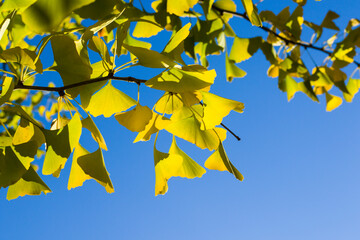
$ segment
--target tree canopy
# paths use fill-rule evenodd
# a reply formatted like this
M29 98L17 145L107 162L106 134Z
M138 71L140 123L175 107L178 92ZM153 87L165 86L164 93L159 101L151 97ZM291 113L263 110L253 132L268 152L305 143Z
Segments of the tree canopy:
M340 106L344 100L350 103L360 87L359 71L360 63L356 58L360 45L360 21L352 18L345 29L339 29L334 20L340 16L330 10L321 23L314 23L302 17L307 0L292 0L298 4L292 12L288 6L277 14L270 11L259 11L251 0L242 0L238 6L233 0L189 0L185 1L163 0L152 1L151 6L143 6L141 1L103 0L33 0L3 0L0 9L0 57L1 67L0 122L2 126L0 137L0 188L8 188L7 199L14 199L20 196L47 193L51 191L38 174L39 167L42 174L58 177L68 160L72 155L68 189L79 187L88 179L94 179L110 193L114 190L102 153L107 148L105 140L93 119L99 116L107 118L113 117L128 130L138 133L133 143L154 139L155 195L167 193L169 178L178 176L189 178L201 177L209 169L229 172L242 182L243 176L227 157L223 142L230 135L240 140L234 131L223 124L223 119L232 111L243 113L244 103L214 94L210 89L217 77L216 69L210 69L208 59L210 55L223 54L227 81L247 76L245 72L238 64L250 58L257 52L262 52L270 65L267 71L268 76L278 79L278 88L285 93L289 101L300 91L317 103L320 95L325 95L327 112ZM202 167L179 147L176 138L184 139L201 149L213 151ZM254 37L244 37L242 31L231 23L230 18L241 18L264 33ZM159 131L167 132L172 135L169 152L161 152L156 147L157 140L162 141ZM162 95L152 107L140 98L144 88L152 89L156 97L159 91ZM129 82L129 88L136 88L138 93L137 100L126 94L129 89L118 89L114 81ZM163 30L171 34L161 49L152 49L152 45ZM136 71L149 71L152 76L147 79L136 78ZM323 53L323 60L320 65L312 56L313 51ZM91 153L85 144L93 140L99 147ZM45 56L47 47L51 49L51 57ZM60 82L53 81L55 75L62 77ZM345 70L351 68L352 74L348 77ZM88 138L80 144L80 138ZM91 135L86 136L85 131L90 131Z

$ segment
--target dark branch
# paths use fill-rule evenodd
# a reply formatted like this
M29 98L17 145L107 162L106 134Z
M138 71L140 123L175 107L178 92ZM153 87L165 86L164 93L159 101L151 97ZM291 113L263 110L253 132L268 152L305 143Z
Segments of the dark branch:
M146 80L134 78L135 77L117 77L110 73L108 76L95 78L80 82L60 87L55 87L35 86L24 85L19 80L19 82L15 87L14 89L21 89L36 90L45 91L58 92L60 93L68 89L69 89L85 85L102 81L111 80L119 80L123 81L132 82L139 84L147 82L146 81Z
M258 27L265 31L274 35L278 38L285 42L288 46L288 44L292 44L300 46L305 48L306 49L310 48L315 50L320 51L330 56L333 52L326 50L322 47L314 46L313 44L305 42L300 42L289 39L280 35L274 31L269 28L264 26L262 26ZM228 13L242 18L250 22L250 20L246 14L247 13L240 13L223 9L220 8L213 5L212 6L213 9L218 11L221 13ZM360 67L360 62L358 62L354 60L353 63Z

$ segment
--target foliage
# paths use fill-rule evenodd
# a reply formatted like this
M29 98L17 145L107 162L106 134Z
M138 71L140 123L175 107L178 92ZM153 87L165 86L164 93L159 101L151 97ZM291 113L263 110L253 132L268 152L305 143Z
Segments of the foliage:
M164 194L168 188L167 181L172 177L180 176L188 178L201 177L206 171L177 145L176 137L186 140L200 148L214 151L205 163L205 168L229 172L242 182L243 176L228 159L223 144L227 132L239 138L221 122L232 111L243 113L244 104L208 92L216 77L216 71L208 69L208 56L224 52L227 81L247 75L237 64L251 58L259 49L269 62L268 76L278 79L278 88L285 93L290 101L297 92L302 92L315 101L319 101L318 95L326 95L326 111L331 111L342 103L342 98L330 92L334 86L342 93L345 100L350 102L360 87L360 80L354 77L360 65L354 58L360 45L360 21L352 18L344 31L345 37L339 38L340 30L333 21L340 16L330 10L320 25L303 19L303 10L307 0L294 0L298 5L291 13L289 6L277 14L270 11L259 12L251 0L242 0L239 7L231 0L189 0L185 1L165 0L152 1L152 11L145 11L143 5L119 0L54 0L50 3L46 0L3 0L0 6L0 54L1 70L0 121L3 128L0 138L0 188L8 188L7 198L12 199L26 195L36 195L52 191L37 173L38 166L34 164L34 159L43 159L42 174L59 177L68 159L72 156L71 170L68 182L68 189L79 187L88 179L94 179L110 193L114 191L101 151L107 150L106 142L92 119L97 116L114 117L121 125L138 134L134 141L149 141L154 134L155 195ZM233 17L239 17L266 32L267 36L243 37L241 32L236 32L229 20ZM140 85L165 92L152 108L140 104ZM154 68L159 70L158 74L146 80L128 76L117 76L120 71L133 67ZM316 65L311 71L306 65L302 54L311 50L325 53L326 57L322 65ZM138 99L135 100L113 85L114 81L124 81L138 84ZM163 130L173 135L171 146L167 154L156 149L158 133ZM151 42L160 31L169 31L172 35L161 51L151 50ZM79 143L84 129L88 129L99 148L91 153ZM45 47L51 47L54 63L41 63ZM337 32L321 46L318 42L326 28ZM312 29L314 33L310 41L304 41L302 31L305 26ZM62 83L55 85L50 81L51 71L61 75ZM358 66L349 78L342 69L352 65ZM100 61L96 62L90 56L98 54ZM129 62L120 62L126 55L130 56ZM241 14L237 9L242 7L246 10ZM51 126L47 128L46 121L51 121ZM45 83L38 78L50 80ZM145 38L148 42L137 39Z

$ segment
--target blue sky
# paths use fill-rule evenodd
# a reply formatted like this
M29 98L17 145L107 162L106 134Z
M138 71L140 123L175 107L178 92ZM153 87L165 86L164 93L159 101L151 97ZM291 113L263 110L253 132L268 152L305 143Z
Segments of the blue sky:
M216 94L243 102L246 108L243 114L233 113L223 121L243 139L239 142L229 135L224 144L229 158L246 179L241 183L227 172L209 171L200 179L172 178L169 182L169 190L165 196L154 196L154 186L155 178L152 153L153 142L131 143L136 136L118 124L115 119L96 118L96 122L107 142L109 151L103 153L116 193L108 194L96 181L86 181L83 187L67 191L67 181L70 170L70 160L59 178L43 177L53 191L47 195L24 197L8 202L5 198L7 192L0 189L0 239L230 239L293 239L328 239L360 239L360 181L358 175L360 164L359 158L360 110L359 96L355 96L353 104L345 103L333 112L325 112L325 99L321 98L321 104L313 102L303 94L297 93L292 101L287 102L286 94L277 89L277 79L268 78L266 72L269 65L259 51L252 59L238 65L249 73L244 79L236 79L231 83L225 82L224 55L210 58L210 68L216 68L218 76L212 90ZM320 24L328 9L336 11L341 17L336 22L342 30L350 18L359 16L360 2L347 0L340 1L330 0L318 2L310 0L304 10L305 18ZM178 144L194 159L203 164L210 153L179 140ZM259 6L259 10L268 9L278 12L287 5L295 6L291 0L265 0ZM243 35L260 33L241 20L234 20ZM136 88L123 83L116 83L120 89L126 89L136 97ZM143 100L155 101L150 92L141 86ZM312 52L319 64L324 55ZM144 78L151 78L149 72L135 73ZM164 143L158 147L165 152L171 143ZM347 73L351 74L352 66Z

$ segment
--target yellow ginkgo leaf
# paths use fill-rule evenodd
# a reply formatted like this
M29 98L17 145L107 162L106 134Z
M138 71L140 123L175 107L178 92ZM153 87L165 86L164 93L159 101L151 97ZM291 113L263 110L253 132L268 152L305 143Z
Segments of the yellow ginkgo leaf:
M209 70L195 71L185 71L177 68L173 68L160 74L152 78L145 83L148 86L155 89L162 90L175 93L192 92L196 90L199 90L212 85L216 76L216 72L213 70L207 71Z
M94 94L91 98L88 106L86 109L91 114L96 117L102 115L105 117L109 117L116 113L120 112L125 111L136 104L136 101L127 95L116 88L112 86L111 81L109 81L107 85Z
M18 145L26 143L32 141L36 142L37 147L40 147L44 142L45 144L45 138L43 134L39 128L35 125L24 118L21 118L20 123L15 133L12 141L13 145Z
M146 125L144 130L138 133L137 137L135 138L134 143L140 141L146 141L150 140L151 135L165 128L170 122L170 120L169 119L158 114L154 112L152 112L152 117L147 125Z
M244 179L242 174L237 170L229 160L223 147L222 143L220 143L218 149L207 159L205 163L205 167L212 170L227 171L228 171L234 175L235 177L241 181Z
M341 105L343 101L342 98L334 95L328 94L330 93L325 92L326 96L326 111L330 111L329 112L333 110Z
M102 149L107 150L107 147L104 139L102 135L99 130L90 116L88 116L88 117L82 120L82 126L87 129L91 132L92 136L94 139L99 145Z
M200 130L200 123L193 113L190 117L189 112L186 107L184 107L176 112L171 118L171 124L165 127L165 130L189 142L194 144L202 149L206 149L213 150L217 148L219 144L219 138L214 129Z
M80 117L78 113L76 113L68 124L64 127L60 129L56 130L48 130L44 129L43 132L45 136L46 142L46 153L43 166L42 173L45 175L53 174L54 176L58 177L68 158L75 147L78 143L82 132L82 127Z
M240 102L224 98L208 92L201 92L203 97L204 111L204 115L202 125L202 129L211 129L220 124L221 124L223 118L229 114L231 110L233 110L239 112L243 112L244 106L244 104Z
M183 105L183 103L180 97L175 96L173 93L166 92L157 102L155 106L155 110L160 113L172 114L174 111L182 107Z
M199 0L184 0L180 1L174 0L167 0L167 12L171 14L174 14L178 16L181 16L196 4Z
M119 113L115 115L115 119L122 125L131 131L135 132L139 132L143 131L151 119L153 114L150 108L146 106L141 106L139 103L135 108L129 111L121 113Z
M79 144L75 147L75 149L73 155L72 163L68 183L68 190L81 186L82 186L85 181L91 179L90 175L85 174L83 170L81 168L78 163L78 158L89 154L89 152Z
M141 17L141 19L137 22L133 32L133 36L137 38L148 38L152 36L156 35L161 31L164 29L156 23L154 15L148 15Z
M30 166L26 173L23 175L21 179L14 184L10 186L9 186L7 194L7 200L10 200L18 198L19 196L32 195L39 195L43 192L46 194L50 192L51 192L50 188L44 183L33 168L33 166Z

